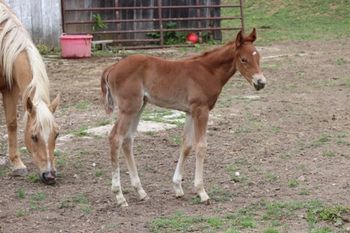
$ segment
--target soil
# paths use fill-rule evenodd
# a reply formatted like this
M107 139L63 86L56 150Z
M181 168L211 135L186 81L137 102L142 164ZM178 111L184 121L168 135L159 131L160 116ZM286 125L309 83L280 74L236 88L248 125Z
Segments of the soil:
M176 199L172 187L172 179L179 153L178 141L182 131L181 127L152 133L139 133L135 141L135 154L142 184L151 199L143 202L138 201L136 193L131 188L125 162L121 160L122 188L130 207L124 208L117 207L115 198L110 189L111 171L107 138L85 135L76 136L64 141L58 141L59 178L56 185L48 186L36 181L36 169L29 155L22 151L22 158L31 173L26 177L11 177L8 166L0 165L0 232L151 232L151 221L157 218L173 216L178 212L190 216L221 216L264 201L296 201L319 200L326 204L350 205L350 114L350 41L344 40L309 42L291 42L258 48L263 57L261 64L268 83L266 88L257 92L237 73L226 85L210 117L208 132L208 154L205 164L205 186L212 199L210 205L199 204L193 189L194 165L195 161L193 155L186 161L184 185L185 197ZM102 70L119 59L111 57L96 57L78 60L65 60L49 56L45 60L51 83L51 95L61 94L61 105L55 116L60 128L61 137L70 133L77 135L84 128L96 127L106 122L112 123L114 118L106 115L100 104L100 77ZM303 217L295 216L288 219L279 219L289 232L308 232L308 224ZM0 117L1 155L6 153L6 132L4 114L1 108ZM160 56L175 58L184 57L184 52L152 51ZM262 232L265 226L262 222L252 229L241 229L242 232ZM21 120L19 136L23 148L23 124ZM234 177L239 173L239 179Z

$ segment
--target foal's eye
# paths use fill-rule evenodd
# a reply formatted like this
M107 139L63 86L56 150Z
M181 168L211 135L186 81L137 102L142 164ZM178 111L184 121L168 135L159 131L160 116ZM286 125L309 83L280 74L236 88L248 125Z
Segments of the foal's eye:
M249 61L245 58L240 58L242 64L243 63L244 64L248 62Z
M32 141L36 143L37 141L38 143L38 137L36 135L32 135L31 137Z

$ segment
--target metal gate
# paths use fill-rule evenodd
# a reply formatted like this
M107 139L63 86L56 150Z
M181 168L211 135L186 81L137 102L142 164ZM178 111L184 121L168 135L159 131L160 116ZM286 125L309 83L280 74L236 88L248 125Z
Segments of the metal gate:
M140 0L136 1L116 0L102 0L98 1L90 0L62 0L62 24L64 33L75 34L93 34L95 43L97 41L115 44L129 49L154 48L173 46L169 44L169 35L179 35L183 37L186 33L197 33L200 39L210 38L214 40L222 40L221 30L235 30L244 29L243 6L243 0L237 0L237 4L221 4L221 0L182 0L178 1L168 0ZM221 16L223 11L227 11L226 16ZM224 25L222 21L229 22ZM185 46L183 44L174 46Z

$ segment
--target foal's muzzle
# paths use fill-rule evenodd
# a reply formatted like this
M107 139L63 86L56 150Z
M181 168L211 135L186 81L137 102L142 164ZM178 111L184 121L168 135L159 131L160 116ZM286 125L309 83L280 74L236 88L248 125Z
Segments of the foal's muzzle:
M56 172L54 171L48 171L50 172L45 172L40 174L40 178L44 184L51 185L55 184L56 180Z
M256 83L254 83L254 85L255 89L259 91L260 90L264 88L265 84L265 82L263 82L263 81L259 79L259 81L258 79Z

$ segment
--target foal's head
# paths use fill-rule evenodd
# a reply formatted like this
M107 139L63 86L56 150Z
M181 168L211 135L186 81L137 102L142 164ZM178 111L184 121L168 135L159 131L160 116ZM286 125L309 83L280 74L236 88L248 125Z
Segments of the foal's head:
M26 104L26 116L25 139L25 143L27 148L31 154L34 162L37 167L38 166L40 179L47 184L54 184L56 178L55 159L54 152L56 140L58 136L58 127L54 120L53 114L55 111L58 105L60 97L58 95L49 106L44 101L40 100L34 104L29 96L27 99Z
M260 55L253 44L256 39L256 32L255 27L252 31L249 36L244 36L241 30L238 34L235 41L236 49L236 58L235 60L236 66L240 73L246 78L248 82L254 86L257 91L265 87L266 79L263 74L260 68Z

